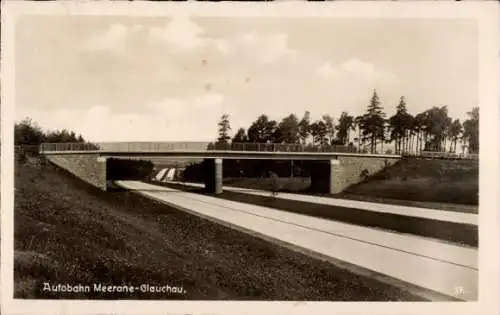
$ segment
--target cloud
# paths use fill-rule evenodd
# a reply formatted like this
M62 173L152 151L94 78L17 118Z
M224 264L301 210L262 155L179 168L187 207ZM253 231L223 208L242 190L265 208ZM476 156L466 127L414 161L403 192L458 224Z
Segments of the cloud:
M170 113L177 115L187 115L189 116L203 114L207 111L211 111L220 109L224 101L224 95L217 93L206 93L206 94L189 97L179 98L181 97L166 97L155 103L150 106L159 115Z
M228 42L224 40L220 40L214 40L213 42L218 51L224 55L225 55L229 54L230 50L230 48Z
M137 24L130 26L126 26L122 24L113 24L103 33L90 38L84 44L85 49L90 50L121 52L137 47L139 42L143 45L148 42L151 45L164 45L169 51L181 53L192 52L209 46L213 47L219 52L224 55L229 52L229 48L228 44L225 40L206 37L204 28L193 22L188 15L177 14L173 16L170 22L162 26L146 26ZM148 34L144 39L144 33Z
M368 82L377 82L388 83L394 80L396 78L393 74L377 68L372 64L356 58L351 58L335 66L333 66L328 60L316 68L316 72L319 76L328 79L336 78L344 80L351 80L349 79L362 80Z
M346 61L342 64L341 63L341 67L344 71L356 74L362 76L371 76L375 73L375 69L373 65L374 64L367 63L355 58L353 58Z
M208 42L202 36L205 32L203 28L191 21L189 17L184 15L176 15L164 28L150 28L149 33L152 40L154 40L165 43L171 47L183 52L206 46Z
M239 56L243 53L247 58L252 58L261 63L271 63L297 56L298 52L289 46L289 37L287 33L279 32L259 34L253 32L245 33L225 39L211 37L207 35L205 29L191 19L188 15L179 14L173 16L171 20L163 26L154 26L113 24L102 34L97 35L85 41L84 46L87 50L111 51L121 53L128 52L132 49L140 49L146 44L151 45L150 49L156 49L163 46L168 52L183 54L204 51L211 49L224 57L230 55Z
M263 40L264 47L262 56L264 61L269 62L275 61L282 57L287 56L291 56L295 55L295 51L289 48L288 43L288 35L283 33L279 33L281 34L276 34L268 37Z
M292 111L301 116L307 108L315 118L327 113L337 117L343 109L354 115L363 113L375 87L387 111L392 113L401 94L408 97L409 108L413 113L433 104L447 104L463 112L476 103L476 29L472 28L465 39L450 46L446 39L456 28L451 26L445 33L422 31L419 22L413 26L384 23L393 34L374 43L369 40L375 34L383 34L380 23L347 21L344 28L337 20L321 19L320 24L314 19L281 19L275 23L259 19L171 16L165 19L154 17L135 18L115 17L106 20L64 18L60 20L47 17L46 21L26 24L16 45L16 112L30 116L42 126L50 128L71 128L89 138L99 140L123 140L214 139L217 134L217 123L221 114L228 111L233 129L247 126L262 112L276 120ZM409 44L408 33L415 34L421 50L417 51ZM458 57L444 60L438 57L457 50ZM413 56L410 63L399 57L403 51ZM428 78L437 76L443 84L437 87ZM320 29L324 36L313 36ZM353 33L345 37L346 27ZM456 50L458 46L473 48ZM37 113L32 107L41 108ZM112 22L103 26L104 21Z
M216 106L221 105L224 99L223 95L216 93L211 93L194 98L193 103L195 107L204 109L208 108L212 108Z
M129 29L125 26L121 24L112 24L106 31L105 33L97 36L92 37L84 43L85 48L89 50L106 51L111 51L120 52L124 50L129 34Z
M226 39L214 38L209 37L201 26L191 20L189 16L183 15L176 15L164 28L150 28L149 33L152 40L166 44L168 48L174 51L183 53L195 51L201 49L213 48L222 55L226 56L232 53L235 54L245 51L254 56L260 61L267 63L276 61L283 57L292 56L298 52L289 47L288 42L288 34L284 33L274 33L263 35L259 35L255 33L245 33L241 35Z
M340 67L345 73L353 75L367 80L378 81L391 82L395 80L395 75L382 69L378 69L371 63L360 60L356 58L351 58L340 65Z
M274 33L263 35L259 35L253 32L243 34L231 41L231 43L235 48L234 50L250 51L252 55L257 57L259 61L267 63L278 61L282 58L295 57L299 53L295 50L290 48L288 44L288 34L284 33Z
M317 68L317 72L321 77L330 78L335 76L339 74L338 70L337 70L332 66L330 62L326 61Z
M217 93L208 93L184 98L165 98L160 101L144 106L142 111L131 111L117 112L108 106L96 105L86 109L82 108L76 109L57 108L48 110L34 107L24 108L22 112L17 112L17 121L29 116L43 128L72 130L83 135L87 140L94 141L174 141L179 139L189 141L209 141L217 135L217 123L220 117L224 100L224 95ZM196 124L191 123L196 120Z
M258 35L254 32L249 32L251 33L247 33L243 34L237 38L241 43L249 45L252 45L256 43L258 39Z

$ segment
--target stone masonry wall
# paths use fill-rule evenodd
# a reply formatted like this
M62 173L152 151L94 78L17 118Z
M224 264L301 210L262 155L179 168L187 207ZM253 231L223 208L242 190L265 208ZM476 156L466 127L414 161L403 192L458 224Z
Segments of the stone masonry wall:
M368 175L372 175L380 171L386 167L394 164L401 159L400 158L394 157L368 157L346 156L339 156L338 159L340 162L339 169L332 169L333 185L337 187L335 190L339 192L352 185L360 182L363 180L362 173L365 168L368 172Z
M99 154L92 154L50 155L50 154L46 156L49 161L71 173L88 183L104 190L107 190L106 171L106 160L98 161Z

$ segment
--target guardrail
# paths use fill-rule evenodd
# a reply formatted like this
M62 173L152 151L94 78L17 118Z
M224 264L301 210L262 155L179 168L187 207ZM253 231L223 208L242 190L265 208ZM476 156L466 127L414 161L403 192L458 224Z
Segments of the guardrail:
M41 143L39 152L64 151L103 151L126 152L156 152L182 150L189 150L196 151L203 150L226 151L243 151L266 152L325 152L346 153L371 154L366 149L360 150L356 147L352 146L332 145L318 145L263 143L220 143L196 142L106 142L102 143ZM419 152L405 152L401 154L403 157L410 158L463 159L479 159L478 154L462 154L446 152L421 151Z
M246 151L269 152L327 152L350 153L369 153L366 151L361 152L354 147L335 145L319 145L287 144L265 143L239 143L215 144L196 142L163 143L161 142L135 142L125 143L100 143L96 144L76 143L44 143L40 145L40 152L63 151L103 151L126 152L156 152L178 150L203 150L226 151Z
M39 152L62 151L91 151L100 150L100 147L98 145L90 143L42 143L39 147Z
M101 143L98 143L99 148L104 151L127 152L134 152L141 151L156 152L176 150L206 150L209 143L207 142L105 142Z
M448 152L423 151L420 152L416 153L403 153L402 156L406 158L421 158L444 159L459 159L476 160L480 159L478 154L467 154Z
M213 144L207 148L213 150L238 151L245 151L284 152L327 152L350 153L369 153L367 152L359 152L358 148L345 146L335 145L318 145L290 144L264 143L229 143L225 144Z

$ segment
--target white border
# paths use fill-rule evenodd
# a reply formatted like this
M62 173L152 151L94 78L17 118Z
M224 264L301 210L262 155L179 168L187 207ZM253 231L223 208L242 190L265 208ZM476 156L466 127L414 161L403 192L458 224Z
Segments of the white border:
M323 3L298 2L250 3L207 3L203 2L169 3L120 2L28 2L7 1L2 3L1 110L1 210L2 235L1 240L1 301L3 314L93 314L97 313L142 314L261 314L322 314L343 313L420 314L424 313L441 314L498 314L498 251L498 189L497 180L499 176L498 99L498 72L499 6L497 2L345 2ZM430 302L422 303L400 302L247 302L133 301L77 301L13 300L13 169L13 130L15 105L14 92L14 22L16 17L23 14L64 15L126 15L161 16L180 12L190 14L209 16L316 16L374 18L439 18L444 19L467 18L477 19L479 27L479 72L480 128L480 189L479 302Z

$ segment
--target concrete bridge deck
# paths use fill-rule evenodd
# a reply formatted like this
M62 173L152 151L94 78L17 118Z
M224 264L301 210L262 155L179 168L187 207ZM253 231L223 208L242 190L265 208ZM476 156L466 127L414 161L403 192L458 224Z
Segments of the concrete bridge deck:
M135 181L119 181L117 185L174 207L211 220L284 245L293 249L330 262L355 273L375 278L381 281L400 287L429 300L460 300L475 301L478 297L478 264L477 249L468 248L410 235L405 235L317 218L264 207L229 201Z
M75 151L71 150L53 151L43 151L43 155L65 155L69 156L74 155L98 155L102 157L123 157L121 158L138 157L144 158L153 157L177 158L194 159L257 159L290 160L311 160L315 161L322 160L331 160L340 157L355 157L400 159L401 155L371 154L336 152L303 152L263 151L239 151L229 150L225 151L221 150L187 150L179 149L177 150L137 150L131 151L123 150L89 150Z

